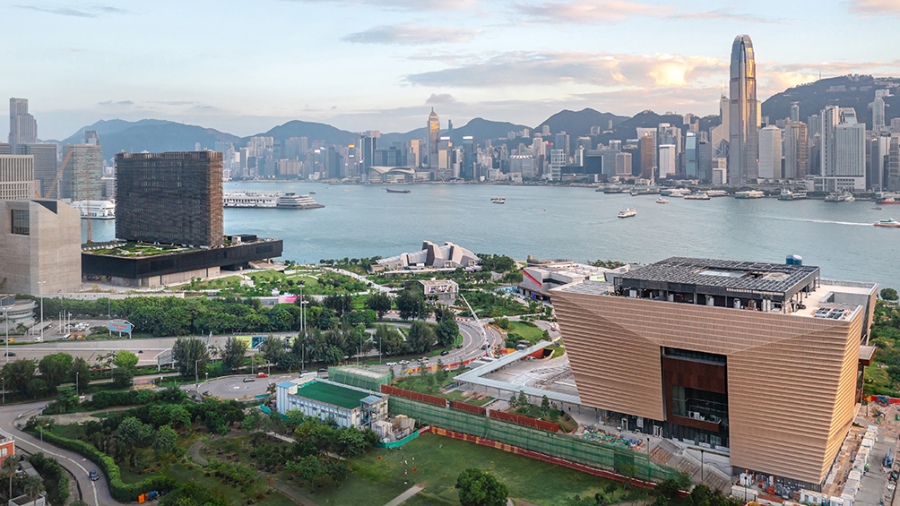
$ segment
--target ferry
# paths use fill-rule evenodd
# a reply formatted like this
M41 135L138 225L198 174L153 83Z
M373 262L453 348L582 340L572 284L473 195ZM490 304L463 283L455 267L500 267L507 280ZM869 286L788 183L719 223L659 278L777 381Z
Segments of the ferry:
M385 188L386 193L392 193L407 194L411 193L411 190L407 189L402 189Z
M495 204L505 204L505 197L500 196L496 196L491 198L491 202Z
M705 192L697 192L699 193L694 193L683 196L685 200L710 200L710 199L709 195Z
M825 202L851 202L855 201L855 197L850 193L847 192L843 193L833 193L825 197Z
M728 196L728 192L724 190L707 190L706 192L708 196L712 198L719 197L723 197Z
M631 196L646 195L655 194L659 194L660 192L659 188L655 186L634 186L630 192Z
M690 189L684 188L675 188L673 189L665 189L660 191L660 195L667 197L684 197L692 193Z
M752 199L761 198L765 196L764 192L757 190L746 190L742 191L735 192L735 198L740 199Z
M660 197L656 199L655 203L660 204L668 204L669 202L666 198L662 197Z
M636 215L636 208L632 207L625 210L619 212L617 216L619 218L626 218L635 217Z
M605 194L615 194L629 192L631 191L631 189L623 186L607 186L609 187L599 188L594 191L602 192Z
M72 207L79 211L82 219L95 219L110 220L115 219L115 206L114 202L106 200L87 200L83 201L76 201L71 203Z
M794 199L794 195L792 191L786 188L782 188L781 192L778 197L778 200L785 201L793 200Z
M900 228L900 222L892 219L887 219L885 220L881 220L873 224L877 227L894 228Z
M880 205L889 205L900 204L900 199L898 199L893 196L883 196L883 195L876 199L876 203Z
M276 192L272 193L256 192L226 192L224 196L223 204L225 208L269 208L292 209L311 209L322 208L325 206L318 203L308 195L299 195L295 193L286 193Z

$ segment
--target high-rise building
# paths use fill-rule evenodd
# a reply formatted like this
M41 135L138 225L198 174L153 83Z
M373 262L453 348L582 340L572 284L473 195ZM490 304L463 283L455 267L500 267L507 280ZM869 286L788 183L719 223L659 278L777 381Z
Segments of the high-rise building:
M19 200L30 199L34 197L34 157L27 155L0 155L0 200Z
M56 177L58 165L57 155L58 149L57 145L52 143L35 143L18 145L17 154L26 155L30 155L34 157L34 177L36 181L36 190L40 190L41 196L53 199L58 197L58 185L56 194L52 195L46 194Z
M658 171L660 179L674 178L676 175L676 146L673 144L665 144L659 146L659 162Z
M223 215L222 153L208 151L194 152L144 153L121 153L116 155L116 179L117 189L116 212L116 237L123 240L199 246L221 246L224 240Z
M790 117L791 122L795 122L795 123L800 121L800 108L798 102L791 102Z
M558 149L554 148L550 150L550 180L555 181L561 180L562 168L566 166L567 161L567 157L565 153L562 149Z
M876 96L873 102L870 104L872 108L872 131L878 132L886 127L885 118L885 102L882 96Z
M427 155L429 167L433 169L438 167L438 153L440 137L440 123L439 118L432 107L432 109L427 122L427 140L428 148Z
M19 98L10 98L10 122L9 141L12 152L16 152L17 146L24 144L37 143L37 123L34 117L28 113L28 100Z
M837 106L828 106L820 112L819 125L818 133L820 134L818 146L820 154L819 158L820 170L818 173L824 176L832 176L836 174L835 157L835 130L840 121L840 108Z
M799 122L791 122L786 125L784 133L784 177L788 179L803 179L808 173L809 165L808 161L809 155L807 131L807 127L805 123Z
M640 169L640 177L644 179L653 179L655 164L654 165L655 155L655 147L654 136L649 132L645 132L639 139Z
M567 157L571 154L570 145L570 136L564 131L555 134L554 148L563 150L563 151Z
M95 131L86 131L84 144L68 145L63 147L64 158L66 165L63 169L59 185L59 193L61 198L77 201L101 199L104 192L102 179L103 175L103 162L102 149L99 143L99 137Z
M878 284L849 281L832 282L822 279L819 268L792 261L788 264L685 258L671 258L615 275L611 281L580 281L549 291L566 345L579 397L584 406L597 408L605 424L728 451L734 473L752 472L798 482L794 487L818 489L826 478L854 421L862 387L863 367L870 362L869 333L878 292Z
M685 135L683 156L684 174L687 179L699 179L700 177L698 161L699 156L698 149L698 137L696 133L692 131L688 131Z
M758 175L760 179L781 179L782 175L782 130L773 125L769 125L760 130L759 135L759 171Z
M619 152L615 155L615 176L626 178L631 177L632 165L632 157L631 153Z
M890 139L888 148L887 177L886 185L885 189L889 191L900 191L900 137L892 137Z
M712 158L728 158L728 145L730 138L729 130L730 126L730 103L728 97L724 96L720 96L719 108L720 112L719 117L719 124L710 130L710 141L712 145Z
M746 35L740 35L735 38L732 48L730 70L730 113L728 170L729 186L739 186L759 177L757 162L759 151L758 133L759 125L759 108L757 96L755 55L750 37Z
M375 154L377 147L377 141L380 137L380 131L375 130L364 132L359 139L359 160L356 162L361 165L361 170L360 174L364 175L368 175L369 169L373 166L382 165L382 160L376 160Z

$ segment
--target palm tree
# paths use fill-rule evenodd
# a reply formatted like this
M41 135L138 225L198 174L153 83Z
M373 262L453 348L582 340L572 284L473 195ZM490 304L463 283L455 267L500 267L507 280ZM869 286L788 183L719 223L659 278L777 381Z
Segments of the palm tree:
M9 481L9 489L7 499L12 500L12 479L15 477L19 467L19 463L18 458L14 455L8 455L0 465L0 477L8 477Z
M25 494L30 498L32 502L35 502L45 490L43 480L37 476L27 476L23 483L23 489Z

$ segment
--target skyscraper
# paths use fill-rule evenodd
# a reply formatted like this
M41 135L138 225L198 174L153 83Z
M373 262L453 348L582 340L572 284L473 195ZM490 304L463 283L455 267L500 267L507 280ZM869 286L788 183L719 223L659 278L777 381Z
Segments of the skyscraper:
M781 129L773 125L769 125L760 131L759 140L759 163L758 176L762 179L780 179L782 175L781 167L782 149Z
M803 179L808 173L809 159L807 124L800 122L790 122L786 127L784 134L784 177L788 179Z
M20 200L33 198L34 194L34 160L33 156L21 155L0 155L0 200Z
M428 150L427 154L429 167L436 168L438 163L438 146L440 138L440 123L439 118L432 107L432 109L427 122L428 146Z
M37 139L37 125L36 121L32 115L28 113L28 99L10 98L10 126L9 141L13 153L15 153L17 145L35 143Z
M195 152L145 153L121 153L116 155L116 237L123 240L201 246L221 246L224 240L223 217L222 153L209 151Z
M759 149L758 135L759 121L759 107L756 95L756 75L755 56L749 35L740 35L735 38L732 48L730 71L730 108L729 115L730 125L729 132L728 181L730 186L738 186L758 177L758 166L757 161Z

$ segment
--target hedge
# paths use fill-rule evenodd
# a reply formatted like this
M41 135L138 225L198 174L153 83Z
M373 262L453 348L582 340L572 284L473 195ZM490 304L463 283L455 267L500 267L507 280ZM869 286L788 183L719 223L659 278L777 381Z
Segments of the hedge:
M126 484L121 479L120 468L113 459L93 446L80 440L66 438L55 434L51 431L46 430L42 433L44 440L59 447L74 451L88 458L101 467L108 480L112 497L121 502L130 502L137 501L139 496L146 492L154 490L162 492L166 492L174 488L177 484L172 478L161 476L149 477L138 483ZM37 436L37 431L30 429L31 434Z

